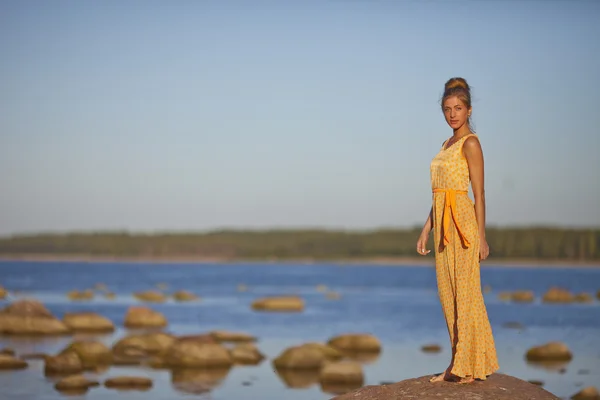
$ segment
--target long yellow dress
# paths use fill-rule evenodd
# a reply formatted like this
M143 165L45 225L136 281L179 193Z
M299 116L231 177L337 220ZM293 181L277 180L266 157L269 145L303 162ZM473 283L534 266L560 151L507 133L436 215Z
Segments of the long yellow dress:
M462 152L462 146L467 137L477 135L470 133L445 149L446 142L432 161L430 170L433 198L434 243L438 292L448 329L452 350L452 361L450 365L450 372L457 376L484 380L499 368L494 340L481 289L479 254L479 231L473 202L468 195L470 180L467 162Z

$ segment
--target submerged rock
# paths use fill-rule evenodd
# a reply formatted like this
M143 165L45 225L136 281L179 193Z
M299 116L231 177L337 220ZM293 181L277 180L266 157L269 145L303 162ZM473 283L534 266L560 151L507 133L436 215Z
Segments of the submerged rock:
M128 309L125 317L124 326L127 328L161 328L167 326L168 322L164 315L147 307L141 306L133 306Z
M558 397L538 386L522 380L503 374L494 374L484 381L476 381L471 384L460 384L449 382L429 383L430 375L424 376L386 385L368 385L333 398L330 400L380 400L403 399L428 400L477 400L482 399L505 400L560 400Z
M253 310L260 311L283 312L300 312L304 310L304 300L297 296L280 296L278 297L267 297L255 300L251 306Z

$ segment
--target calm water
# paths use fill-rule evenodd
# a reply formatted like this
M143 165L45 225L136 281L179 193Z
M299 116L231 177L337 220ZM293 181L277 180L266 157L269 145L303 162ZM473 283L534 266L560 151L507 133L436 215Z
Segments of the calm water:
M232 368L213 392L197 398L217 400L229 400L246 398L304 400L330 399L333 395L322 392L318 384L302 389L289 388L270 366L270 361L286 347L308 341L324 341L338 333L371 332L382 340L383 350L379 358L364 366L366 384L378 384L384 381L396 381L441 371L447 367L450 358L447 331L437 296L434 269L426 267L349 266L332 264L312 265L244 264L218 265L118 263L0 262L0 285L18 293L10 298L33 297L41 301L59 318L67 311L93 311L105 316L121 328L127 306L139 303L131 296L134 291L154 289L158 283L168 283L167 293L184 288L202 296L201 302L187 303L170 302L150 306L165 314L169 321L168 331L177 334L199 333L215 329L248 332L260 338L257 345L268 359L258 366ZM585 386L600 385L600 302L596 300L593 304L548 305L537 302L531 304L506 304L497 299L498 291L530 288L539 296L552 285L559 285L575 292L596 292L600 287L600 269L510 268L487 265L482 270L482 284L493 287L485 297L495 337L502 372L527 380L536 379L545 382L544 388L561 397L567 398ZM31 360L29 370L0 372L1 399L57 399L62 397L43 374L43 363ZM155 384L151 391L119 393L102 387L91 389L85 397L91 399L108 399L116 396L134 399L165 399L186 397L185 393L173 385L170 372L139 367L113 367L97 377L102 380L109 376L132 374L151 377ZM529 347L555 340L563 341L573 350L574 358L562 373L526 364L523 356ZM299 294L307 300L304 313L281 314L256 313L248 306L257 296ZM11 347L19 353L45 352L54 353L65 347L71 339L22 340L0 336L0 347ZM118 295L113 301L100 297L90 302L71 302L65 296L69 290L90 288L101 282ZM443 346L442 354L421 354L420 345L435 342ZM321 284L341 294L340 300L329 300L315 288ZM96 337L109 345L128 332L120 328L114 334ZM502 327L505 322L520 322L525 328L521 330ZM247 292L238 292L237 284L246 284ZM2 307L9 302L0 300Z

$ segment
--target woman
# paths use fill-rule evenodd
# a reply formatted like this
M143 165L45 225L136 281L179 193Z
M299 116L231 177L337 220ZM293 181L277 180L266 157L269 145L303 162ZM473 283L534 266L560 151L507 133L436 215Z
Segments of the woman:
M453 130L453 136L444 142L441 149L431 162L431 181L433 192L433 205L417 243L417 252L422 255L428 254L427 241L433 229L438 292L449 332L452 351L450 366L442 374L432 377L430 382L449 381L469 383L477 379L484 380L499 368L494 341L481 289L480 276L480 261L486 259L489 253L485 232L484 166L482 150L478 138L471 130L471 98L469 84L462 78L452 78L446 83L442 103L442 109L447 123ZM469 182L472 186L474 202L468 197Z

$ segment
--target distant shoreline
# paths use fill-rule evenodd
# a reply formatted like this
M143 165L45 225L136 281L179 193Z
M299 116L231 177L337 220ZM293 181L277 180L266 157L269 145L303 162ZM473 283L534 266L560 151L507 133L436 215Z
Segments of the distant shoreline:
M334 264L359 265L371 265L397 267L416 266L426 266L433 267L434 263L433 256L419 257L376 257L360 259L356 258L344 259L345 258L333 259L261 259L227 258L187 256L137 256L127 257L87 255L23 254L6 254L0 256L0 261L28 261L65 262L146 263L156 264L161 263L194 264L229 264L252 263L292 265ZM498 259L490 258L481 263L483 268L487 266L510 267L543 267L566 268L600 268L600 261L545 260L541 259Z

